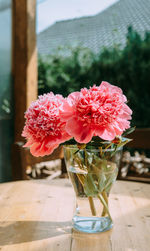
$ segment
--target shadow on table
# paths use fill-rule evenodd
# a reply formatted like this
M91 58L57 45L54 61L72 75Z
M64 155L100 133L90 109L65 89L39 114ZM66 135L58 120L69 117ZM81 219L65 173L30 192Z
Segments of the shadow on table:
M36 221L4 221L6 222L1 222L0 233L0 244L1 246L15 244L20 243L27 242L49 238L57 236L71 233L72 226L71 225L71 221L63 222L56 222Z

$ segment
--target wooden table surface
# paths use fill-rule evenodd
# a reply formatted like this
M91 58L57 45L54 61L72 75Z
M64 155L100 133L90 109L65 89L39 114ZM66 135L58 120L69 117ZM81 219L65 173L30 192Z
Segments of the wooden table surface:
M150 251L150 186L146 184L123 181L117 181L112 189L110 197L110 209L114 222L114 228L104 233L96 234L86 234L72 231L71 222L74 206L74 193L69 181L65 178L51 181L46 180L26 181L13 182L0 184L0 250L5 251L92 251Z

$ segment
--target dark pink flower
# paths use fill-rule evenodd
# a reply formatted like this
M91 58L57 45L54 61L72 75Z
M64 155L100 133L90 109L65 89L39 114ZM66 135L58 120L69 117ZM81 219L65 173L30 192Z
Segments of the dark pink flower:
M106 82L102 82L100 86L94 86L89 89L84 88L79 92L75 92L69 95L65 101L61 109L62 118L66 123L66 131L75 138L76 141L80 143L87 143L91 140L93 136L98 136L105 140L113 140L116 136L120 136L124 130L130 127L130 121L132 112L126 103L127 99L123 94L121 89Z
M60 108L64 101L64 99L61 95L57 95L55 96L51 91L51 93L43 95L44 96L39 96L39 99L31 104L25 115L26 121L26 122L25 126L23 130L22 136L26 137L28 141L25 145L25 147L30 147L30 149L31 153L35 156L42 156L47 155L52 153L54 149L58 147L60 143L61 143L71 138L70 135L66 132L65 127L66 123L61 121L60 116Z

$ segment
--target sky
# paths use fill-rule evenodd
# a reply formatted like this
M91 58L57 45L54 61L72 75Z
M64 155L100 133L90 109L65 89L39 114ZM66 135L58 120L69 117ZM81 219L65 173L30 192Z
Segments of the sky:
M102 11L114 3L118 1L119 0L52 0L38 0L37 11L37 31L38 33L43 30L57 21L70 19L85 16L94 15Z

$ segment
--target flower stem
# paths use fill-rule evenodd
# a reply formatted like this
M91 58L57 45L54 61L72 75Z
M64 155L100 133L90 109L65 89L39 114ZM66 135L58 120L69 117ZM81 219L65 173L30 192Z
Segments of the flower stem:
M99 199L103 205L111 221L112 221L112 218L109 212L108 206L102 194L99 194L98 197Z
M93 198L90 196L88 198L90 206L91 211L93 216L96 216L96 210L94 204Z
M91 212L93 216L96 216L96 210L94 204L94 202L92 196L89 196L88 198L90 206ZM77 174L77 176L79 180L83 187L84 189L84 175L80 174Z
M82 174L80 174L76 173L77 176L79 180L83 187L84 187L84 174L82 177Z
M105 190L103 190L102 195L107 205L108 208L108 201L107 192L106 194ZM107 212L106 211L105 205L103 208L102 216L105 216Z

